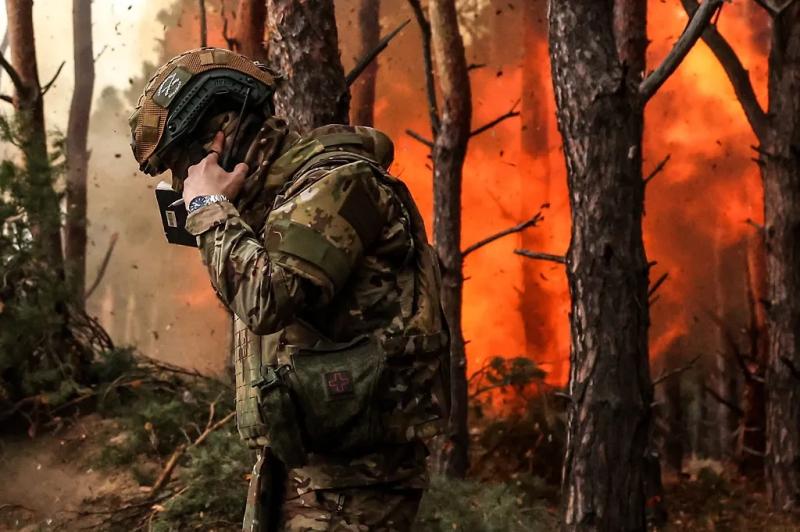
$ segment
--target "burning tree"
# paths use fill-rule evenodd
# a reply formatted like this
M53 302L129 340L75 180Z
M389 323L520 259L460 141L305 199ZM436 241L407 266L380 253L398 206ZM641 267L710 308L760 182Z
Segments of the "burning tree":
M800 249L798 229L800 225L800 152L797 147L800 136L800 5L792 0L778 3L767 0L757 1L771 19L771 43L769 55L768 104L766 112L758 101L747 71L731 46L714 25L706 29L702 38L715 55L726 73L759 144L756 148L764 190L764 222L763 235L766 251L766 325L767 331L766 390L767 396L765 473L772 506L779 510L800 510L800 345L797 336L800 325L800 303L796 300L800 289ZM682 0L684 8L691 14L699 10L696 0Z
M644 106L683 60L723 1L705 0L670 53L655 71L644 78L646 41L646 3L636 0L551 0L549 16L549 41L559 129L563 138L572 216L571 243L565 260L571 299L571 344L569 388L570 402L568 436L563 479L563 522L566 529L645 530L646 469L652 396L648 354L648 265L641 233L645 186L642 171L642 143Z

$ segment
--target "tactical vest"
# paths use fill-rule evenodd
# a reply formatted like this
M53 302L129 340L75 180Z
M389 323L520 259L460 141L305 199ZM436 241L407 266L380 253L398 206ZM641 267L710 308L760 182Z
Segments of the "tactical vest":
M316 138L326 149L302 164L289 181L287 187L317 170L359 161L368 163L377 179L390 187L401 205L411 240L411 251L399 275L405 276L404 282L413 283L413 297L401 305L402 330L379 330L342 342L331 342L308 324L299 319L277 333L261 336L253 334L239 317L234 322L234 361L236 376L237 425L241 436L251 447L267 446L291 468L305 464L308 453L330 454L367 452L378 445L403 443L429 437L441 431L446 417L448 398L448 340L439 295L441 282L438 261L434 249L428 244L422 219L405 184L390 175L375 161L361 154L348 151L346 146L360 143L358 134L337 133ZM267 252L282 251L322 265L336 282L338 267L335 253L324 253L313 231L300 227L295 234L284 232L280 240L273 242L264 237ZM269 234L269 220L264 234Z

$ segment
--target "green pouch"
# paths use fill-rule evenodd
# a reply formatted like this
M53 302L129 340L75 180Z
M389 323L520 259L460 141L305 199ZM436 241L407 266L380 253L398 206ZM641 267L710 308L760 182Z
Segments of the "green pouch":
M331 344L313 348L300 348L292 356L293 370L289 375L303 420L303 426L307 435L308 451L320 453L347 453L370 447L381 441L380 410L376 396L380 388L384 372L385 356L377 340L371 336L361 336L345 344Z
M259 403L267 428L269 445L273 453L289 468L304 466L307 461L307 456L301 432L297 410L286 378L291 369L287 365L279 368L263 367L263 381L259 387Z

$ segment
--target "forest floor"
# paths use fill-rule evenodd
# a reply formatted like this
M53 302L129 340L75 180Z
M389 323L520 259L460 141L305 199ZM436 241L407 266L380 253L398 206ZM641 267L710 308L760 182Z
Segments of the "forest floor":
M112 445L119 432L116 422L94 414L78 418L71 426L30 438L26 435L2 436L0 444L0 530L101 530L114 529L103 525L108 517L132 500L141 499L142 490L130 468L101 468L93 467L105 446ZM800 520L770 512L762 490L750 484L728 478L716 467L700 468L692 476L666 481L666 500L669 517L665 531L800 531ZM556 501L551 500L539 505L541 530L555 530ZM477 523L449 524L441 523L435 527L422 526L418 529L479 530ZM487 492L465 492L464 497L478 498L467 503L474 507ZM523 530L513 524L509 529L497 523L485 530ZM231 526L216 530L237 530ZM455 494L449 491L443 501ZM442 504L438 499L433 506Z

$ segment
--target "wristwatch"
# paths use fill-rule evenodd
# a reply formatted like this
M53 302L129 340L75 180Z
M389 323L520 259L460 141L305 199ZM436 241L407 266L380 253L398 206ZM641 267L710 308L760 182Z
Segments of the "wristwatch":
M206 195L198 196L192 199L189 204L187 209L188 213L192 213L194 211L204 206L223 201L228 201L228 199L225 195L219 194L214 194L212 195Z

